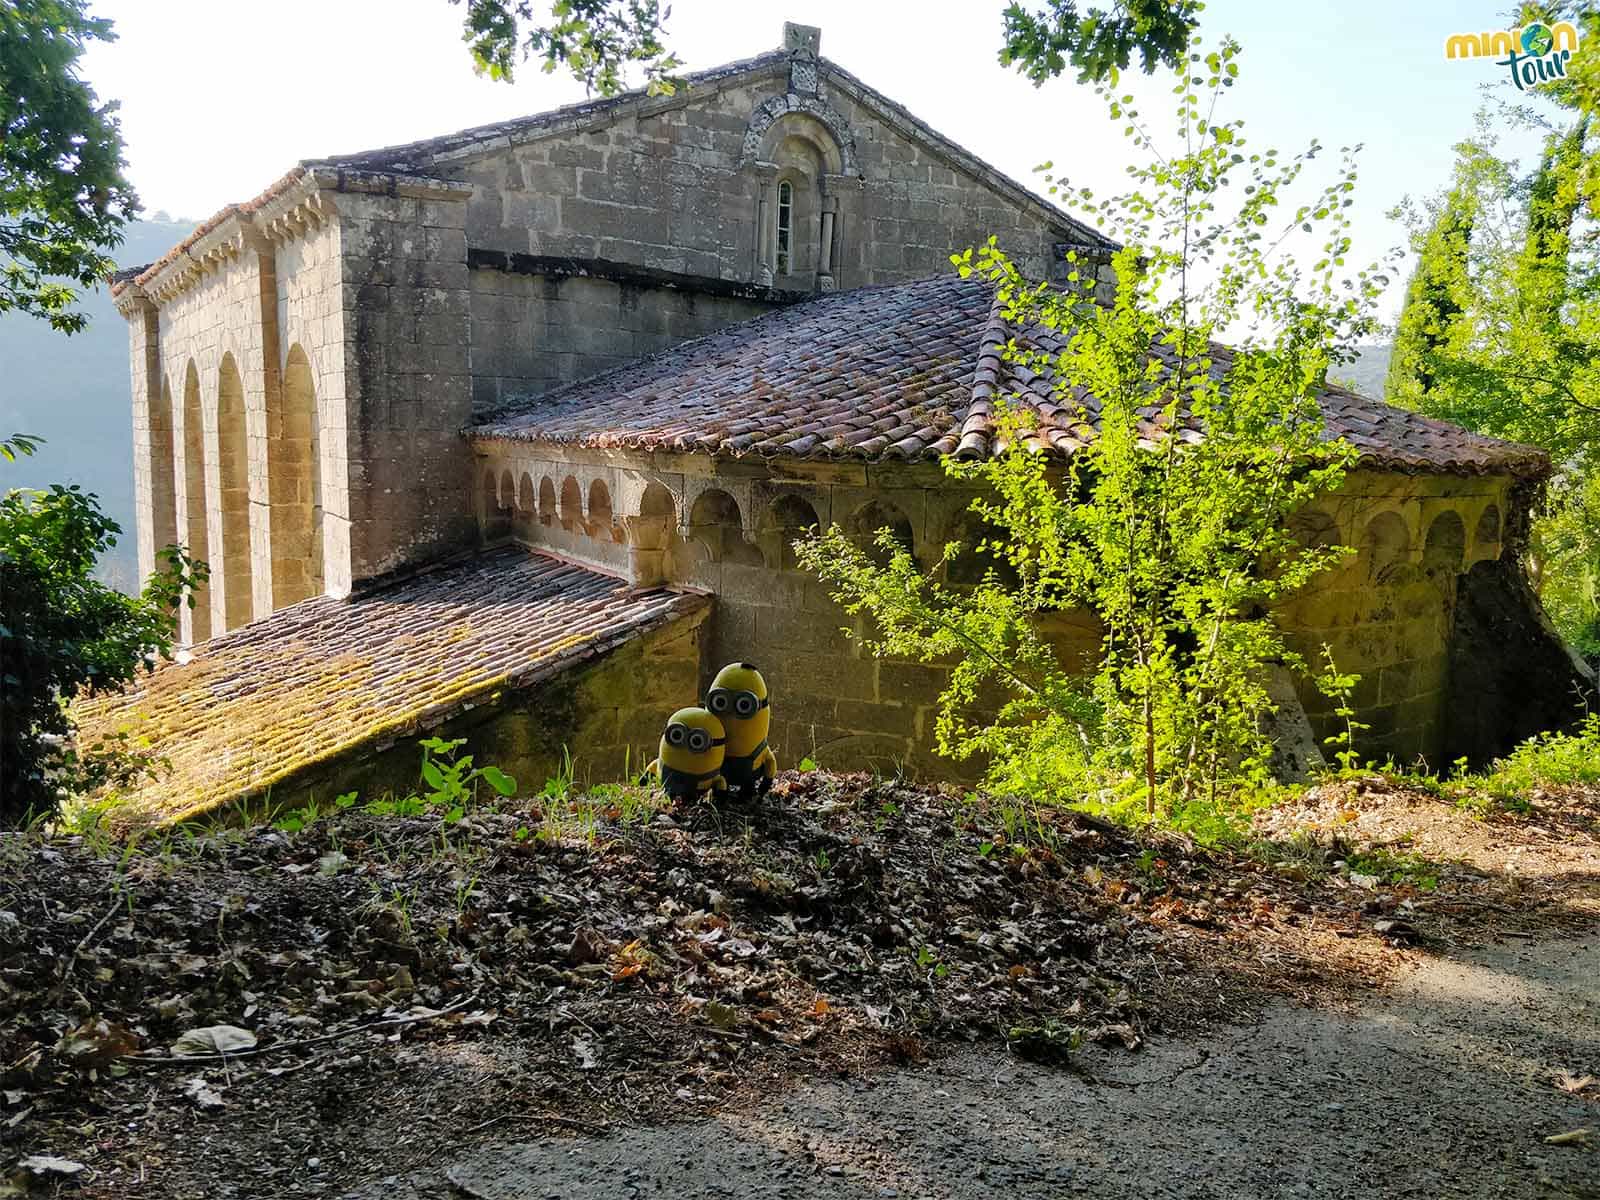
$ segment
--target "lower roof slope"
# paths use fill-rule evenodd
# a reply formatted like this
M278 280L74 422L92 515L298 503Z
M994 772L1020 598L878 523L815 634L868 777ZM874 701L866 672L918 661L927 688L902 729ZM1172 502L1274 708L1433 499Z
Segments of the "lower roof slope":
M1005 359L1008 342L1049 352L1063 349L1061 336L1039 327L1014 328L1007 323L988 283L954 276L828 294L758 317L536 397L513 399L466 432L476 440L563 443L593 447L864 460L924 460L950 454L974 460L997 452L991 407L996 399L1021 398L1039 418L1032 440L1045 450L1067 456L1094 436L1100 404L1086 392L1058 395L1053 376ZM1484 436L1333 386L1319 395L1328 433L1356 446L1364 466L1416 473L1539 475L1549 469L1544 451ZM1233 351L1214 345L1212 370L1222 378L1231 365Z
M434 726L505 688L526 687L601 654L708 603L704 597L659 590L635 591L618 579L545 555L512 548L486 553L345 599L308 599L204 644L190 663L164 665L122 693L79 704L84 744L124 731L135 744L147 738L150 754L170 760L171 768L129 797L131 820L171 821L262 792L307 767L370 744L386 744Z

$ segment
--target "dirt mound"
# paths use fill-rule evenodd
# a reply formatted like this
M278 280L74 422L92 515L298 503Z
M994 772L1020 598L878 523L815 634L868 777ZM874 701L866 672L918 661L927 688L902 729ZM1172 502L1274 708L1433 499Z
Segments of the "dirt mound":
M858 1073L886 1061L916 1060L953 1040L989 1039L1027 1057L1064 1062L1086 1040L1133 1048L1153 1034L1238 1018L1270 992L1322 999L1381 981L1404 960L1403 944L1444 934L1417 914L1384 928L1393 911L1336 874L1209 853L1172 837L1145 841L1087 816L1051 815L1046 846L1012 847L989 815L948 793L856 776L788 773L758 805L668 812L609 797L572 815L567 801L472 813L458 822L341 812L298 831L224 830L124 848L77 839L0 839L0 1133L8 1167L24 1155L55 1155L85 1167L66 1185L81 1195L282 1196L396 1174L486 1137L545 1126L581 1132L695 1114L778 1089L797 1074ZM223 1055L171 1050L180 1035L224 1025L244 1032L204 1035L238 1045Z

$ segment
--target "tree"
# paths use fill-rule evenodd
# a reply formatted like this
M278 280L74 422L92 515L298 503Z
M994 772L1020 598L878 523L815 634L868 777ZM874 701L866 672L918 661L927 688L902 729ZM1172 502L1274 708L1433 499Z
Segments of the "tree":
M1554 116L1528 108L1501 109L1501 119L1513 127L1532 125L1546 132L1538 165L1524 177L1516 163L1497 154L1497 125L1486 113L1477 136L1459 146L1451 190L1443 202L1410 216L1419 265L1401 315L1387 399L1483 433L1541 446L1551 452L1556 471L1528 539L1531 573L1557 627L1572 644L1591 656L1600 656L1600 536L1591 525L1600 509L1600 255L1593 215L1599 157L1590 147L1594 126L1589 112L1569 88L1546 96L1557 104ZM1439 305L1419 283L1425 276L1447 278L1450 305ZM1474 214L1470 227L1453 214L1459 210ZM1438 253L1449 238L1449 255Z
M547 17L536 16L534 0L449 0L453 4L465 4L464 37L477 70L496 79L512 80L518 62L542 59L545 73L566 69L592 93L608 96L624 90L627 68L641 65L651 93L671 93L673 71L682 64L665 46L663 24L668 13L657 0L552 0ZM1003 12L1005 42L999 57L1002 65L1012 65L1037 84L1064 73L1069 63L1078 68L1081 81L1096 82L1113 77L1137 51L1146 74L1163 65L1178 68L1203 5L1199 0L1114 0L1108 8L1079 7L1077 0L1046 0L1044 8L1033 11L1014 1Z
M129 778L149 765L135 750L117 744L75 747L70 703L76 696L124 686L159 656L170 657L177 604L206 578L205 567L174 547L163 552L165 567L152 575L140 596L127 596L91 578L97 556L112 545L121 529L101 512L94 496L74 487L55 485L44 491L13 489L0 498L0 767L0 827L14 826L54 811L63 793ZM17 436L0 443L0 457L31 453L38 439Z
M87 16L87 0L8 0L0 5L0 315L13 309L49 320L53 327L69 334L83 328L86 318L72 307L78 297L73 285L88 287L101 282L115 266L105 252L120 243L123 224L137 212L137 198L123 173L122 144L114 103L102 103L77 74L77 63L90 40L112 41L111 22Z
M1317 393L1327 370L1367 329L1385 278L1374 269L1343 279L1354 165L1349 154L1335 179L1303 205L1290 204L1296 181L1319 147L1287 160L1248 148L1239 123L1212 120L1216 99L1236 74L1234 44L1186 63L1172 148L1159 151L1126 99L1105 95L1112 117L1126 122L1143 160L1130 169L1135 191L1098 203L1085 191L1070 192L1076 206L1120 239L1115 300L1099 303L1088 286L1056 289L1026 280L995 243L955 257L961 272L993 283L1012 335L1003 355L1028 378L1047 378L1069 426L1097 431L1064 465L1034 450L1041 415L1017 394L1002 404L997 455L971 465L946 460L946 470L983 488L974 512L994 532L976 551L1004 563L971 589L923 572L887 530L879 535L877 560L836 527L798 544L801 561L828 583L846 610L868 619L861 638L873 653L952 664L936 727L941 753L986 756L992 789L1038 800L1123 802L1188 823L1222 814L1236 794L1262 779L1270 745L1261 723L1271 707L1266 683L1273 663L1312 670L1289 651L1271 615L1273 606L1348 553L1344 547L1300 546L1288 529L1296 510L1338 485L1354 455L1347 445L1325 441ZM1086 674L1067 669L1040 632L1039 614L1087 610L1105 631ZM1283 238L1296 228L1323 232L1322 257L1308 268L1284 256ZM1222 353L1214 337L1249 325L1257 331L1234 351ZM974 552L953 543L945 556Z
M1418 261L1407 287L1405 303L1397 327L1385 387L1392 402L1414 406L1416 398L1432 389L1436 359L1449 340L1452 326L1467 304L1468 250L1477 213L1478 192L1467 180L1459 178L1446 197L1418 251Z

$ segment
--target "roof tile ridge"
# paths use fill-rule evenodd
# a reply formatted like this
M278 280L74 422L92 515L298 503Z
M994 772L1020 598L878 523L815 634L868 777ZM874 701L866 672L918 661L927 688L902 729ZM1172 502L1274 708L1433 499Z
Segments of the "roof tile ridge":
M954 454L958 461L980 461L989 457L994 439L993 412L1005 349L1011 338L1001 291L997 288L991 301L989 313L981 330L968 407L959 426L960 439Z

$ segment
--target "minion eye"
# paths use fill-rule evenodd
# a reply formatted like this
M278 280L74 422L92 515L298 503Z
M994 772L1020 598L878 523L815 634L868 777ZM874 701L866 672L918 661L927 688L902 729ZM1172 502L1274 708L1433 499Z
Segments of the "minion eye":
M709 697L709 708L715 713L723 713L729 708L729 697L727 693L719 690L711 693Z
M704 751L709 747L710 737L708 733L702 730L694 730L689 734L688 739L689 748L696 752Z
M686 741L686 731L684 727L680 725L670 725L667 730L667 740L671 745L680 746Z
M735 712L742 717L750 717L756 712L758 703L756 697L750 693L741 693L735 701Z

